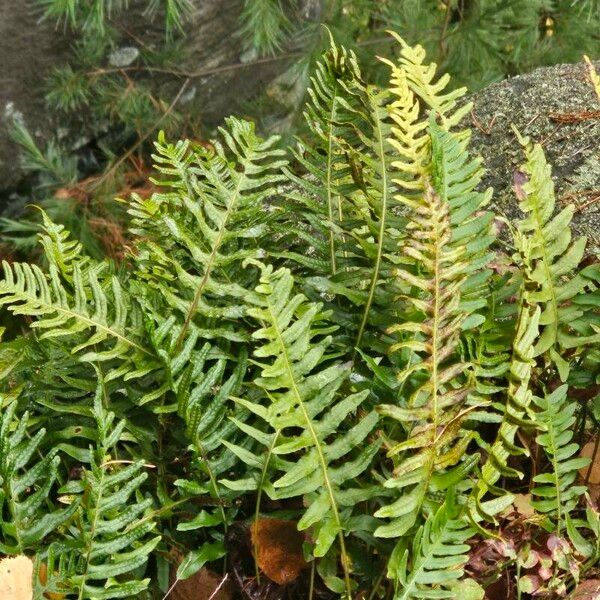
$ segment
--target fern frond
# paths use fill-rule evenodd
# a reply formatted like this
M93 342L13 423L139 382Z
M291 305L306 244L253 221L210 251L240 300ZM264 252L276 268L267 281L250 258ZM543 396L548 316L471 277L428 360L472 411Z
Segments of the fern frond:
M550 462L551 472L536 475L532 480L537 484L532 489L533 499L532 504L535 509L549 516L555 521L558 536L570 513L576 505L580 496L586 491L586 486L574 485L579 471L589 464L589 458L574 457L579 450L579 445L573 441L573 426L576 420L575 413L577 406L575 402L569 401L567 396L568 386L563 385L544 397L534 397L534 401L539 409L534 419L541 430L535 441L543 448Z
M266 231L265 223L269 214L265 201L275 193L275 187L281 179L280 170L285 164L282 151L274 148L278 138L272 137L265 141L256 135L252 123L230 118L220 130L224 143L213 141L213 148L198 147L191 150L189 142L166 143L163 135L159 138L155 160L162 179L156 183L167 191L154 194L150 200L136 199L132 209L133 231L142 238L141 251L136 259L140 278L148 283L166 303L168 310L175 310L182 320L178 345L183 343L193 322L200 329L206 331L215 326L215 337L228 337L227 331L237 339L236 329L229 320L243 316L243 299L256 282L250 269L244 271L240 266L245 259L261 257L263 252L257 242Z
M574 205L568 205L555 215L555 196L550 167L539 144L532 145L528 138L518 138L524 148L527 160L522 169L525 179L524 184L515 186L520 208L527 216L519 223L519 230L532 238L533 281L539 284L540 288L534 299L542 307L541 334L536 346L535 355L547 354L552 361L556 363L563 382L568 374L568 364L564 357L565 349L598 343L600 335L592 330L576 339L568 324L582 314L570 302L574 297L585 291L590 282L574 272L583 258L587 241L585 236L572 242L570 225L574 212Z
M124 374L133 377L147 373L156 367L152 354L144 345L140 316L117 277L105 273L105 266L101 263L83 270L77 263L73 265L72 286L61 276L56 265L51 263L47 274L35 265L3 262L4 277L0 283L0 306L5 306L13 315L26 315L35 319L30 327L41 332L41 338L75 336L79 338L72 350L83 361L93 362L119 360L119 366L110 373L110 379Z
M248 451L251 440L241 435L237 423L243 425L249 413L244 409L236 411L229 399L239 394L247 369L247 355L243 344L237 357L224 353L207 341L196 349L204 334L193 325L182 347L178 346L180 331L173 316L165 320L155 315L158 325L151 335L152 343L164 364L165 382L153 395L173 391L175 404L159 404L156 410L161 413L177 412L185 424L185 433L192 455L192 469L187 478L174 481L182 497L181 501L211 498L216 507L202 510L196 518L178 524L177 531L190 531L201 529L207 532L208 540L204 539L199 547L182 559L180 577L185 578L199 570L207 561L219 558L225 554L224 534L233 520L234 500L239 494L239 485L233 491L219 481L226 476L237 475L239 459L230 447L238 444L242 451Z
M464 542L473 535L474 531L460 515L460 509L454 505L452 494L448 493L446 500L416 533L410 549L401 542L392 556L388 568L388 576L393 578L396 587L395 600L457 598L455 586L464 574L463 567L468 560L469 545Z
M377 415L373 412L363 416L355 425L344 431L339 426L364 400L369 391L350 394L339 399L340 389L350 374L347 367L335 363L325 366L332 328L325 323L318 304L308 303L302 294L293 295L293 277L287 268L273 272L272 267L264 267L257 291L258 298L255 305L248 309L248 314L263 324L252 336L262 344L254 353L261 370L254 383L263 393L267 405L239 398L238 402L266 422L277 436L272 452L276 459L266 468L283 472L266 491L276 498L289 498L309 495L312 502L297 526L302 530L311 527L315 529L314 557L326 555L337 536L339 542L347 594L351 594L350 579L350 565L344 542L345 530L342 509L350 508L365 495L360 489L346 486L368 467L379 446L378 442L367 443L359 452L354 451L363 444L377 423ZM272 438L258 434L264 446L272 442ZM300 456L292 462L285 458L290 454Z
M81 242L72 239L69 233L62 224L53 222L45 211L41 210L42 218L42 231L39 235L39 241L44 251L44 256L48 263L54 265L60 275L72 284L72 278L75 265L81 270L85 270L89 260L88 256L83 255L83 247Z
M342 265L337 264L346 258L341 247L346 240L340 233L340 227L347 209L347 197L358 188L353 178L353 166L346 151L340 146L344 142L356 152L362 144L356 133L361 129L362 114L357 110L357 96L362 85L362 78L356 55L343 47L339 47L331 41L329 49L316 64L308 92L309 99L305 107L304 118L312 136L311 145L302 144L294 153L295 158L309 176L299 177L291 171L286 172L287 177L298 186L302 193L292 193L290 198L315 216L308 222L327 240L328 248L319 252L318 259L328 264L319 274L336 274ZM302 263L302 252L297 254L288 252L283 255ZM293 229L292 233L302 236L302 231ZM318 241L315 245L317 250L322 246Z
M298 188L290 193L281 228L284 241L291 246L290 250L277 254L293 261L298 265L296 272L303 277L307 288L317 294L335 297L330 307L336 312L336 320L348 323L341 333L353 348L380 343L370 330L374 327L380 332L386 319L391 323L389 307L394 295L389 255L393 253L405 220L398 214L390 173L391 149L387 141L391 124L388 109L389 91L364 83L355 54L331 41L330 47L317 65L304 115L312 136L307 145L304 140L294 156L307 173L302 177L286 172ZM309 259L305 255L304 248L307 242L314 249ZM297 224L292 217L300 212L304 223Z
M406 240L402 249L404 256L396 275L408 291L405 297L415 308L412 318L388 329L403 337L389 350L409 352L411 358L400 375L406 390L405 407L382 405L379 410L385 415L405 423L409 433L406 440L393 445L387 454L391 457L410 450L413 455L398 464L385 486L397 489L411 488L392 504L379 509L374 516L391 518L391 522L377 529L376 535L387 537L401 537L415 524L432 479L460 462L473 435L462 428L462 422L471 409L467 408L467 398L482 406L488 401L475 396L472 366L462 361L460 349L460 332L469 325L466 319L485 304L482 285L490 274L484 269L490 258L487 249L493 238L489 233L490 216L476 211L488 201L488 195L474 191L480 179L479 162L468 160L464 141L439 127L432 118L430 124L432 185L426 181L424 195L398 196L407 205L411 238Z
M32 434L29 413L25 412L17 419L18 389L7 396L0 398L0 531L1 535L0 552L4 554L22 554L40 547L51 533L73 516L78 507L77 501L67 508L56 509L54 504L60 459L57 447L43 452L42 457L38 459L46 432L44 428L39 429Z
M589 72L589 77L590 81L598 99L599 104L600 102L600 76L597 72L594 65L588 56L584 54L584 61Z
M426 52L421 45L411 46L405 42L403 38L393 31L389 33L399 42L401 47L398 68L402 70L405 74L407 84L414 94L422 99L426 106L439 116L444 129L449 130L458 125L461 121L472 109L472 103L466 103L462 106L458 107L458 100L467 92L466 88L459 88L449 91L450 75L445 74L437 79L437 67L435 63L425 64Z
M68 482L60 491L64 494L71 494L78 498L76 525L66 535L64 551L71 555L68 578L61 582L62 587L76 593L79 600L126 598L140 593L148 587L149 579L138 579L134 573L144 566L160 539L155 533L156 523L149 517L153 499L142 494L140 488L147 478L143 460L125 461L131 464L124 464L115 457L116 448L125 428L125 421L115 422L115 414L105 408L107 390L100 374L94 401L93 412L98 434L96 447L89 450L89 465L84 469L80 479ZM129 577L124 581L118 578L126 573Z
M530 387L532 372L535 363L534 346L538 338L541 310L534 299L538 284L532 281L531 250L531 240L517 234L517 246L520 251L520 261L523 277L519 303L519 312L512 347L506 394L506 404L502 421L494 442L488 450L488 458L481 469L480 476L469 498L468 503L471 519L476 522L486 519L494 520L494 516L486 511L482 503L483 497L490 491L503 499L496 505L498 509L512 501L512 495L494 486L502 476L523 478L522 472L508 466L508 461L511 456L527 454L527 450L516 445L515 440L519 428L530 423L526 420L531 408L533 396Z

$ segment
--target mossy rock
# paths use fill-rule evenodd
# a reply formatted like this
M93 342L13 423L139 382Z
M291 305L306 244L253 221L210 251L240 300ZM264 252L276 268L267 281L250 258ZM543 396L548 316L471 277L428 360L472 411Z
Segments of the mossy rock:
M521 216L512 189L513 172L523 163L523 152L511 127L513 123L521 133L542 144L553 169L553 177L556 189L557 209L569 203L575 204L576 208L573 224L575 234L588 236L588 253L600 255L600 102L590 82L587 66L583 62L576 64L547 67L494 84L470 97L474 104L470 126L473 131L471 150L482 155L486 169L483 185L494 187L495 210L513 220ZM600 62L596 62L596 68L600 73Z

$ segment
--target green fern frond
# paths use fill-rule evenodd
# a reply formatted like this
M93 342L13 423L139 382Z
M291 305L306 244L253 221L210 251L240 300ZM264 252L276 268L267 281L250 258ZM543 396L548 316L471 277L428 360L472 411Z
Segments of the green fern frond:
M541 286L534 299L542 306L541 335L536 345L535 356L547 354L552 361L557 364L562 380L566 380L568 373L568 362L564 357L565 349L598 343L600 335L592 330L576 339L568 324L581 315L581 311L569 301L585 291L590 282L580 275L574 273L583 258L587 241L584 236L572 242L570 225L574 212L574 205L569 205L555 215L555 195L550 166L546 161L542 147L538 144L532 145L528 139L519 136L519 140L524 147L527 161L522 168L523 183L517 183L515 187L520 207L527 217L519 223L519 230L532 238L533 280Z
M165 367L165 381L162 387L143 399L144 403L170 392L174 394L175 404L160 403L155 410L163 414L177 411L185 425L185 433L192 455L192 468L188 478L176 480L175 485L184 499L211 498L216 508L207 508L191 520L179 523L176 530L185 532L201 529L207 532L209 539L183 559L177 575L184 579L195 573L207 562L219 558L225 554L223 535L234 518L234 502L239 493L239 485L232 490L222 484L221 479L238 473L238 457L230 448L234 445L247 453L251 440L241 434L237 424L243 425L249 413L246 409L236 410L229 399L239 394L247 369L247 357L244 345L236 358L205 342L197 349L199 340L206 336L193 325L182 347L178 346L180 331L172 315L152 332L151 340Z
M30 327L39 331L42 339L70 336L74 336L72 352L78 355L80 360L89 362L104 361L120 361L119 366L110 373L110 378L126 375L131 378L145 374L157 367L152 354L144 345L140 317L118 278L105 273L105 266L101 263L89 267L84 261L83 268L77 262L72 265L72 286L58 270L60 255L55 255L46 274L37 266L24 263L3 264L4 277L0 284L0 306L5 306L13 315L26 315L35 319Z
M83 254L83 248L81 242L71 239L70 234L62 224L54 223L49 217L45 211L41 210L42 218L42 230L39 235L39 241L44 251L44 256L48 263L54 266L61 275L72 284L73 272L76 264L80 270L84 270L89 262L89 258Z
M594 562L600 559L600 513L592 504L587 496L587 506L585 511L584 518L576 519L566 515L566 526L569 538L578 552L583 556L590 559ZM589 539L580 532L581 529L591 532L591 539Z
M306 172L309 177L299 177L291 171L286 172L287 177L298 186L302 193L292 192L291 199L316 217L308 222L327 240L328 249L323 248L317 255L318 259L328 264L321 270L320 275L336 274L341 266L337 264L345 258L341 247L347 239L340 235L340 229L347 207L347 197L358 188L353 178L353 164L348 158L355 155L363 144L356 136L362 125L361 120L363 116L357 109L357 97L363 84L359 65L354 53L336 45L331 41L329 49L316 64L308 92L309 99L305 107L304 118L312 136L311 145L302 144L294 153L295 158ZM288 251L283 255L302 263L306 262L301 253L295 254ZM349 156L341 146L344 142L353 149ZM296 225L291 232L302 237L302 232ZM318 240L314 245L317 250L321 249L321 244Z
M288 269L273 272L271 267L264 267L257 291L258 298L255 305L248 309L248 314L263 325L252 336L262 344L254 353L261 371L254 383L263 393L266 405L249 400L239 399L239 403L268 423L272 432L277 434L275 442L267 435L256 435L264 445L271 444L275 460L265 468L283 472L266 491L276 498L288 498L310 495L312 502L297 526L302 530L311 527L315 529L314 557L326 555L337 536L340 545L341 559L346 581L346 593L351 595L349 558L345 548L345 526L341 510L351 507L365 495L361 490L346 486L368 467L379 446L378 442L367 443L358 453L354 450L363 444L377 423L377 415L371 411L346 431L340 431L339 426L366 399L367 391L350 394L338 400L341 387L349 376L347 367L334 363L329 366L324 365L331 339L328 335L334 328L328 326L318 304L308 303L302 294L293 295L293 278ZM284 457L299 455L293 462ZM330 441L330 437L336 430L338 434Z
M149 517L153 499L143 494L140 489L147 477L143 460L119 461L114 453L125 428L125 421L115 422L115 414L105 409L107 390L100 374L94 401L93 412L97 430L96 448L90 448L88 464L79 479L68 482L60 491L77 499L75 526L71 528L59 546L72 557L69 562L70 569L61 583L62 587L76 594L79 600L126 598L140 593L147 588L150 579L138 579L135 573L146 564L149 556L161 539L155 533L156 523ZM129 575L126 580L118 579L125 574Z
M166 191L154 194L150 200L135 199L130 213L133 218L133 232L143 239L136 261L140 277L162 298L169 310L175 310L183 322L178 343L183 344L193 323L202 331L208 331L216 325L214 337L240 339L239 326L233 326L232 320L243 316L243 300L257 281L251 269L243 270L241 264L245 259L261 257L263 253L258 242L265 233L269 212L266 201L275 194L276 186L281 180L280 170L286 163L282 151L275 148L277 136L264 140L257 136L251 123L230 117L220 132L224 142L214 141L213 148L196 147L192 149L188 142L166 143L163 136L159 137L155 162L162 177L157 183Z
M388 577L392 577L396 589L394 600L457 598L456 588L457 582L464 576L463 566L467 563L470 546L464 542L473 535L474 531L460 516L460 508L454 505L453 494L448 492L446 500L415 534L411 547L407 548L402 541L395 550L388 566Z
M549 516L555 521L557 535L564 526L567 518L576 505L580 497L586 490L586 486L574 485L579 471L589 464L589 458L575 457L579 450L579 445L573 441L573 426L576 420L575 413L578 405L567 398L568 385L563 385L544 397L534 397L534 401L539 409L535 416L536 423L541 430L535 441L543 448L550 462L551 472L536 475L532 480L537 484L532 489L533 496L532 505L536 510Z
M287 176L298 188L289 194L290 204L286 205L282 230L283 240L292 247L279 255L292 260L300 266L295 272L304 277L305 285L316 294L332 296L338 301L330 303L337 321L348 322L342 333L353 348L381 343L371 329L381 332L383 320L394 321L387 315L394 295L389 256L393 253L405 221L398 213L398 204L394 198L390 170L392 150L388 143L391 122L388 107L390 96L388 91L364 82L355 54L332 42L317 65L304 115L312 136L308 143L302 142L294 157L307 173L301 177L288 172ZM297 224L290 216L301 212L304 223ZM307 242L313 249L309 258L303 250Z
M78 507L78 502L74 502L70 507L59 509L55 508L56 485L59 478L58 469L60 461L57 447L44 452L42 445L46 432L42 427L32 434L30 427L30 415L26 412L17 419L18 389L0 399L0 531L1 535L0 552L4 554L22 554L40 547L52 532L72 518Z
M404 72L407 84L414 94L420 98L429 109L439 116L444 129L449 130L458 125L462 120L472 110L472 103L466 103L462 106L458 106L458 100L467 92L466 88L459 88L449 91L450 75L445 74L437 79L437 67L435 63L425 64L426 52L421 45L411 46L405 42L403 38L393 31L389 33L398 41L401 47L398 63L398 68Z
M517 246L520 252L520 261L523 277L519 302L519 312L512 347L506 394L506 402L503 418L494 442L488 450L488 458L481 469L479 478L469 498L468 504L471 519L477 522L485 519L494 520L494 516L488 513L481 503L483 498L489 491L503 499L496 505L498 509L512 501L512 495L496 487L497 482L502 476L523 478L522 472L508 466L508 461L511 456L526 455L528 451L516 445L517 431L524 425L533 425L527 421L531 408L533 396L530 388L533 368L535 364L534 347L539 335L539 329L541 310L534 299L538 285L532 281L531 250L531 243L529 239L517 234Z

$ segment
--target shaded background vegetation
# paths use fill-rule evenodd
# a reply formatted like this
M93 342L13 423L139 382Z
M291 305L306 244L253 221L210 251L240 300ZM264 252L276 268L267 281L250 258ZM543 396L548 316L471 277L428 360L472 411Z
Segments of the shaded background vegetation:
M23 206L29 203L42 203L54 219L67 225L96 257L106 252L117 257L125 241L120 227L121 211L113 199L140 187L147 192L151 143L160 128L171 138L208 139L224 116L235 113L255 120L263 133L282 133L286 142L292 134L302 135L301 109L312 66L329 41L326 26L338 41L355 50L366 66L365 77L378 82L386 75L380 63L365 56L389 56L393 48L386 30L396 30L410 43L422 43L431 59L452 76L453 85L477 90L497 80L544 65L579 61L583 53L600 57L600 0L201 0L27 0L18 7L6 2L1 8L7 30L15 20L31 30L21 34L4 31L3 51L7 82L3 93L4 115L0 148L1 197L6 252L28 253L33 249L39 216Z

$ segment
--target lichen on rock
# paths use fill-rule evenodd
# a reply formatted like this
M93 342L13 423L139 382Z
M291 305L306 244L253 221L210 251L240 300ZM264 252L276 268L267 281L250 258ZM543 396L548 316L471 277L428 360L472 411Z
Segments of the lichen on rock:
M569 203L575 204L576 208L573 224L574 234L588 236L588 253L600 254L600 104L590 80L587 66L582 62L578 64L547 67L494 84L469 98L475 103L471 117L473 133L471 150L483 156L486 173L482 186L493 186L495 208L512 220L520 216L517 202L512 191L512 173L524 161L523 152L511 128L511 124L515 125L522 135L527 135L535 142L541 143L553 168L553 179L556 187L557 209ZM600 63L596 63L596 68L600 70Z

